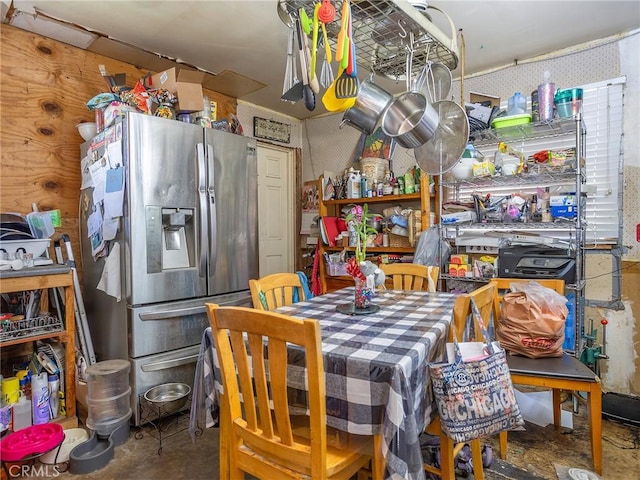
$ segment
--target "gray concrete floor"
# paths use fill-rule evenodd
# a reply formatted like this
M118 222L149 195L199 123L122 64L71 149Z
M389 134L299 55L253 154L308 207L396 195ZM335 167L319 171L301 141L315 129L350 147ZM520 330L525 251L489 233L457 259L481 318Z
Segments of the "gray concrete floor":
M218 480L218 428L207 429L193 442L186 429L170 437L164 436L162 443L162 453L158 455L159 441L149 433L154 431L148 426L140 431L132 427L128 440L115 448L114 458L103 469L84 475L75 475L68 472L56 474L50 465L48 470L33 471L34 475L20 477L26 479L58 478L62 480L88 479L105 480ZM571 480L561 474L562 468L577 468L591 470L590 445L586 420L583 408L580 414L574 416L574 430L556 430L552 425L542 428L528 423L524 432L509 432L509 451L506 463L498 459L497 437L489 439L485 442L493 447L495 460L490 469L485 469L485 479L490 480ZM637 470L640 465L640 428L626 425L604 419L603 425L604 480L637 480ZM135 434L142 431L142 438L137 439Z

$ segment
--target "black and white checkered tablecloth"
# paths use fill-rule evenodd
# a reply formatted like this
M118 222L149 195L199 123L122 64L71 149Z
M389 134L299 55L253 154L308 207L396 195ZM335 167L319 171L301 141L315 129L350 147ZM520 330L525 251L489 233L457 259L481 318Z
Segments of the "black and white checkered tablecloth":
M353 301L354 289L350 287L277 309L276 312L300 318L313 318L320 322L325 366L328 425L346 432L364 435L383 434L383 451L387 466L387 479L423 479L424 475L419 436L435 414L427 367L429 362L440 361L443 357L447 333L452 316L455 295L441 292L379 291L372 301L381 308L378 312L366 315L349 316L336 312L336 305ZM290 400L292 404L304 405L304 359L290 351L288 379L291 392ZM203 344L211 345L210 332L209 338L203 337ZM214 363L213 370L217 370L217 359L208 356ZM216 378L215 389L222 389ZM211 373L211 365L204 369Z

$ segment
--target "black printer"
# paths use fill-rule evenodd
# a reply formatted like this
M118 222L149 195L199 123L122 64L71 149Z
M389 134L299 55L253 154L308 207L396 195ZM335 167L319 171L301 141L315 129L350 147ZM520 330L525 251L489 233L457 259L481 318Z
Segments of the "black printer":
M576 277L576 267L575 260L567 249L544 246L521 246L500 247L499 252L498 269L500 277L513 278L546 279L559 279L564 280L566 284L574 284Z

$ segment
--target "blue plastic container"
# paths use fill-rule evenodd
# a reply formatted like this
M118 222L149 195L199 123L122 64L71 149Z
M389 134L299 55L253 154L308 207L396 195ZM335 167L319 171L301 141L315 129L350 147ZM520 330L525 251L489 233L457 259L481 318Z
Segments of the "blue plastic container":
M565 337L563 345L563 350L570 351L575 351L575 293L570 293L566 296L567 298L567 302L568 314L566 319L565 328Z
M515 115L520 115L526 113L526 109L527 103L526 97L519 92L515 92L514 95L509 98L508 101L507 116Z

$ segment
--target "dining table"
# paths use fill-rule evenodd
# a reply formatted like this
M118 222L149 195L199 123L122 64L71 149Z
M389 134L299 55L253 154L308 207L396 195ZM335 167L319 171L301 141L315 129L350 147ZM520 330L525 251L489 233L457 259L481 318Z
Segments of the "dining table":
M320 324L325 372L327 426L351 434L374 436L376 448L380 450L373 456L383 460L384 479L421 480L425 478L420 441L421 434L437 413L429 377L429 363L442 361L445 355L447 334L452 318L456 294L442 292L379 290L373 295L371 313L343 313L354 300L354 286L338 290L278 308L275 312L298 318L315 318ZM210 427L214 421L210 414L222 387L210 330L203 335L200 358L197 364L191 415L192 433L201 421ZM304 358L294 353L289 355L287 377L290 394L289 402L292 413L305 410Z

